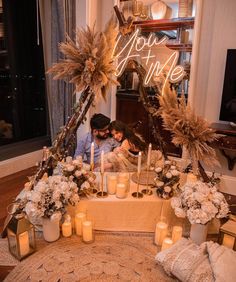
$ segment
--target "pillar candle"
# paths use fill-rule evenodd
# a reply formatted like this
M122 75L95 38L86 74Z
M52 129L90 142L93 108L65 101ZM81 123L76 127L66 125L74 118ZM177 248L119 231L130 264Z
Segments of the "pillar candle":
M138 157L138 165L137 172L140 173L141 173L141 164L142 154L143 153L139 152Z
M91 154L90 159L90 165L93 166L94 162L94 142L91 143L90 156Z
M19 249L20 255L21 257L26 256L29 252L30 251L29 238L28 232L27 231L20 234L19 235Z
M116 192L117 180L117 176L115 175L109 175L108 173L107 178L107 192L112 195L113 194L117 193Z
M76 235L81 236L82 234L82 223L86 220L86 216L85 213L84 213L80 212L82 213L77 213L75 216L75 225Z
M173 243L174 243L181 239L182 237L182 227L180 226L174 226L173 228L172 235L172 239Z
M169 238L167 237L165 238L164 238L161 249L161 251L165 250L169 248L173 245L173 241Z
M92 222L90 221L84 221L82 224L82 238L84 242L89 242L93 241L93 237Z
M72 226L71 222L64 222L62 225L62 235L65 237L70 237L72 234Z
M155 244L160 245L162 245L162 243L164 239L167 235L168 231L168 225L164 222L161 221L156 224L155 235Z
M151 160L152 144L150 142L148 149L147 162L147 167L149 170L150 166Z
M227 247L231 249L233 249L234 245L235 239L234 237L227 234L224 234L223 241L223 243L222 244Z
M104 173L104 151L102 151L101 154L101 173Z
M119 183L118 185L117 183L116 192L116 197L119 198L125 198L126 196L126 188L125 184L121 183Z
M65 237L70 237L72 234L72 226L71 217L70 215L66 215L66 217L64 223L62 225L62 235Z

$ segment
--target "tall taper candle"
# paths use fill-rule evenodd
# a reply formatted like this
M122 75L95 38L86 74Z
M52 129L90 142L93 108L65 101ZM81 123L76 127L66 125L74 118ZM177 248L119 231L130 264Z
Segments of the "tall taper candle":
M104 151L102 151L101 154L101 173L104 173Z
M94 164L94 142L92 142L91 145L91 149L90 154L91 152L90 160L90 164L92 168Z
M143 153L139 152L138 157L138 168L137 171L139 175L141 172L141 164L142 154Z
M148 149L147 162L147 169L151 168L150 167L151 159L152 145L150 142Z

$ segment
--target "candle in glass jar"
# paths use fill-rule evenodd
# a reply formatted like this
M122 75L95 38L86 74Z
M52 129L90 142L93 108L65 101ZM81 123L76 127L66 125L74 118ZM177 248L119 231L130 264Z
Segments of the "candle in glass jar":
M90 165L93 166L94 164L94 142L91 143L90 153L91 157L90 155Z
M168 231L168 227L167 223L161 221L156 224L155 235L155 240L154 240L156 245L162 245L162 243L164 239L167 235Z
M85 213L79 212L81 213L77 213L75 216L75 225L76 235L81 236L82 234L82 223L86 220L86 216Z
M126 196L126 188L125 184L121 183L119 183L117 184L116 193L116 197L119 198L125 198Z
M138 166L137 170L138 174L141 173L141 164L142 154L143 153L139 152L138 157Z
M82 238L84 242L89 242L93 241L93 235L92 222L90 221L84 221L82 224Z
M167 237L165 238L164 238L161 249L161 251L165 250L169 248L173 245L173 241L169 238Z
M111 195L115 194L116 192L117 180L117 176L115 175L109 175L108 173L107 178L107 192Z
M104 151L102 151L101 154L101 173L104 173Z
M130 184L129 173L119 173L118 176L118 182L117 180L118 184L122 183L120 184L125 184L126 188L126 192L128 193L130 189Z
M151 159L152 145L150 142L148 149L147 162L147 169L151 168L150 167Z
M174 226L173 228L172 235L172 239L173 243L174 243L181 239L182 237L182 232L183 230L181 226Z
M19 249L21 257L25 256L26 255L30 252L29 237L29 235L27 231L25 232L24 232L20 234L19 235Z

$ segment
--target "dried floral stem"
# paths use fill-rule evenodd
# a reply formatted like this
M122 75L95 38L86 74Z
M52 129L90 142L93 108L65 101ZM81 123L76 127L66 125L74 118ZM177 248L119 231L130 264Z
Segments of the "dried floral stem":
M209 124L206 120L201 117L196 115L189 105L186 105L185 98L183 94L179 100L175 91L170 89L168 83L164 90L164 95L159 96L160 107L159 112L163 120L164 124L164 128L172 132L172 140L175 145L185 146L189 153L192 164L198 166L198 162L202 161L206 164L212 166L218 164L216 157L215 151L209 144L216 139L216 135L212 128L210 128Z

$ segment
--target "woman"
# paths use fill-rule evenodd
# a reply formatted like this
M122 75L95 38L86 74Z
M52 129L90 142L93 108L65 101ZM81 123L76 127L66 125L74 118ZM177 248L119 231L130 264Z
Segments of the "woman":
M111 123L109 129L111 134L116 141L121 142L121 146L116 149L120 150L124 149L135 155L136 155L141 151L145 152L147 148L146 144L139 135L135 134L126 124L120 121L116 120L112 122Z
M129 128L126 124L120 121L116 120L116 121L111 122L109 129L111 134L115 140L121 143L120 147L115 148L113 152L105 154L105 167L106 171L123 171L130 172L137 171L138 154L141 150L142 154L142 169L146 169L147 145L140 136L133 132L133 130ZM158 159L161 159L161 154L158 150Z

